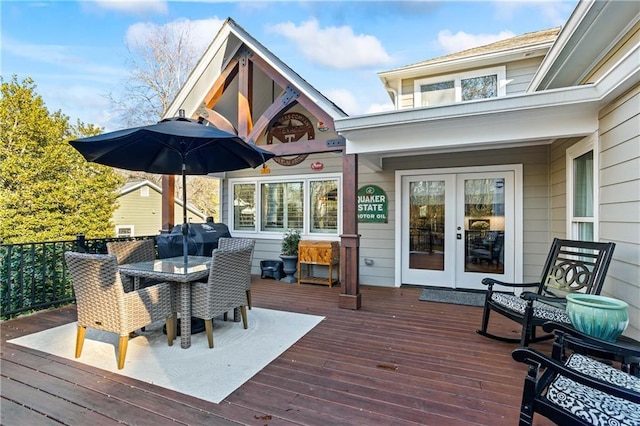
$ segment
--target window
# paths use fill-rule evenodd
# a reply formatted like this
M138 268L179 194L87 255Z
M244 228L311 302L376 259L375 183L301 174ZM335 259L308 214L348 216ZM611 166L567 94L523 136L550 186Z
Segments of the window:
M134 226L132 225L117 225L116 228L116 237L131 237L135 236L134 233Z
M140 188L140 196L143 197L149 197L150 191L149 193L149 188L148 186L144 186Z
M414 107L419 107L482 99L492 98L506 95L506 87L505 83L506 75L505 67L496 67L494 68L478 70L470 72L431 78L415 80L414 85Z
M304 182L290 182L282 183L274 182L260 184L261 192L261 231L271 231L284 232L288 229L303 229L304 223Z
M303 233L315 235L330 235L337 236L339 232L339 198L340 178L336 175L324 175L320 178L316 175L298 177L288 180L271 180L267 178L230 180L230 192L233 196L233 206L230 211L233 232L274 233L280 236L288 229L298 229Z
M597 222L597 190L598 186L597 179L597 156L594 148L595 134L579 142L567 150L567 238L586 241L597 241L598 237Z

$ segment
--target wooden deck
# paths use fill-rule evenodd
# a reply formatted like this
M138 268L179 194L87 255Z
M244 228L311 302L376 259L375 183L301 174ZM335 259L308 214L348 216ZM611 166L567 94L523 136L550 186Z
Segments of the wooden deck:
M1 323L0 405L1 425L103 425L120 423L158 426L166 424L221 425L241 424L248 425L508 425L516 425L526 366L512 360L510 353L515 346L491 340L474 333L480 322L482 308L419 301L420 288L384 288L361 286L362 309L355 311L338 308L339 286L286 284L254 277L252 296L253 306L326 316L325 320L274 361L218 405L78 363L6 343L9 339L74 321L76 308L70 307L44 312ZM517 330L517 324L495 317L490 324L494 330ZM551 344L543 343L533 346L548 353ZM539 424L550 424L544 418L538 418Z

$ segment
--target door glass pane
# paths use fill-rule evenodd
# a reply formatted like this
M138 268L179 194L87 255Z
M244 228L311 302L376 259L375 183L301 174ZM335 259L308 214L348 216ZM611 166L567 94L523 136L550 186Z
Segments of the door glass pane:
M445 181L418 181L410 182L409 241L410 247L409 268L414 269L444 270L445 198Z
M498 274L504 273L504 257L505 203L505 181L501 178L490 178L486 179L473 179L465 180L465 261L465 272L476 272Z

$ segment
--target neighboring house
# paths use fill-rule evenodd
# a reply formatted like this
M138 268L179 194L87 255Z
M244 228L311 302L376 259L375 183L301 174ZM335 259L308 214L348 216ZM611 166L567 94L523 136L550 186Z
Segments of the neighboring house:
M119 237L159 235L161 229L162 195L162 188L147 180L126 183L119 191L117 208L114 212L112 221L115 226L114 235ZM191 222L205 222L206 216L201 212L187 204L188 217ZM175 217L183 218L182 200L176 198L174 203Z
M260 259L278 258L281 235L290 226L302 229L304 239L341 241L341 307L360 307L359 283L384 286L415 285L478 289L483 276L494 276L507 281L536 281L553 237L613 241L617 244L603 292L630 303L630 337L640 338L640 2L586 1L579 3L564 27L525 35L378 74L397 110L350 118L231 20L227 21L168 110L168 117L185 108L188 116L228 120L243 138L283 156L269 163L271 174L252 169L225 174L222 214L233 235L257 239L254 270Z

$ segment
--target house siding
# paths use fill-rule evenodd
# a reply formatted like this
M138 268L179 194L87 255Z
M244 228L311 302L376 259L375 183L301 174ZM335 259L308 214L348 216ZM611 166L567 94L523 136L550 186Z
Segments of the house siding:
M629 304L629 316L630 324L625 334L640 341L640 259L637 255L640 251L640 202L637 197L640 192L640 83L629 91L601 110L599 114L600 176L600 209L599 213L600 239L604 241L612 241L616 243L614 259L611 264L603 291L605 295L624 300Z
M507 82L506 91L507 96L517 94L524 93L529 85L542 61L543 57L536 57L507 64L506 69L506 78Z
M141 196L140 188L135 189L122 195L118 198L118 206L112 217L112 221L114 225L114 235L116 235L116 226L134 226L134 236L143 236L158 235L162 227L162 194L157 191L153 188L149 187L149 196ZM174 204L176 223L181 223L183 216L182 206L178 203ZM196 223L200 222L204 222L204 219L189 210L187 217Z

